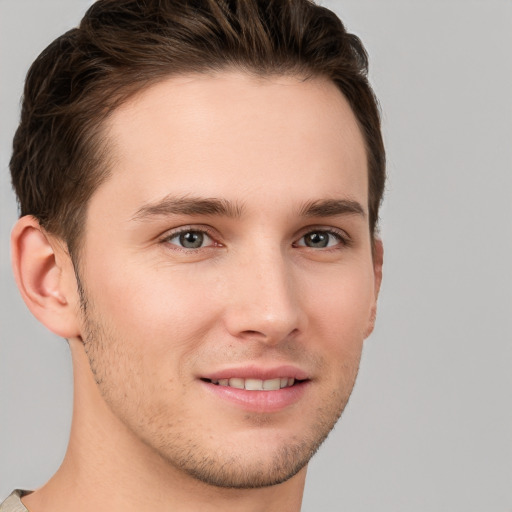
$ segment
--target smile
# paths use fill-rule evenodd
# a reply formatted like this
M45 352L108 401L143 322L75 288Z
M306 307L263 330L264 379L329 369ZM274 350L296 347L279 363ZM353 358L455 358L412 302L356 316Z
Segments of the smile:
M213 375L209 378L200 378L205 390L224 403L230 404L247 412L262 413L271 413L280 411L300 401L311 387L312 382L305 374L303 379L296 377L287 377L257 378L253 376L247 377L228 377L223 371L224 375Z
M216 385L230 387L238 389L243 389L251 391L273 391L293 386L295 383L295 378L287 377L281 377L264 380L252 378L244 378L235 377L231 378L227 378L215 380L215 379L210 380L211 383Z

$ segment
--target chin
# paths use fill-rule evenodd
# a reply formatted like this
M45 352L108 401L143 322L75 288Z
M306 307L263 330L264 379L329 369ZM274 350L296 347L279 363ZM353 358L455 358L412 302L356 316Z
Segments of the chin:
M163 456L167 463L182 473L208 485L221 488L244 489L253 489L273 486L284 483L305 468L331 431L342 412L342 407L336 415L331 415L328 421L319 421L305 430L280 436L272 442L272 433L267 431L266 435L261 432L257 434L253 431L247 436L243 435L235 445L226 445L226 438L218 439L214 446L190 439L181 445L182 450L176 451L176 444L169 446L169 450Z
M285 482L297 474L305 467L320 445L318 442L318 446L311 447L293 446L287 446L267 459L258 458L250 460L244 456L225 459L215 458L206 458L200 461L189 460L180 470L197 480L214 487L238 489L253 489L274 486Z

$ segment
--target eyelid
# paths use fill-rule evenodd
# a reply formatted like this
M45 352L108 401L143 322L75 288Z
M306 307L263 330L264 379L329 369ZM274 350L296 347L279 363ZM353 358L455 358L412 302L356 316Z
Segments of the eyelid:
M167 231L159 237L159 241L164 244L167 243L183 251L189 251L196 252L202 249L207 249L213 247L218 247L223 245L217 240L219 237L215 231L211 227L204 225L184 225ZM212 244L196 249L191 249L179 246L179 245L169 243L170 239L187 232L199 232L205 234L212 240Z
M352 240L348 233L345 230L331 226L313 225L315 226L308 226L302 230L293 245L297 245L299 240L300 240L310 233L318 232L322 232L327 233L337 238L341 246L349 246L352 244ZM340 247L338 246L332 246L330 247L323 248L323 250L330 250L335 249ZM300 247L304 247L309 248L309 247L301 244Z
M217 240L220 238L217 232L209 226L205 225L183 225L167 231L159 237L159 242L164 243L169 243L169 240L185 232L201 232L208 236L214 242L207 246L196 249L188 249L175 244L168 244L184 251L191 251L196 252L201 249L207 249L213 247L219 247L224 245ZM313 225L304 228L300 231L295 242L291 245L298 246L298 241L308 234L314 232L324 232L336 237L339 241L341 246L349 246L353 243L350 236L345 230L331 226ZM323 248L324 250L335 249L339 246ZM309 247L300 244L300 247Z

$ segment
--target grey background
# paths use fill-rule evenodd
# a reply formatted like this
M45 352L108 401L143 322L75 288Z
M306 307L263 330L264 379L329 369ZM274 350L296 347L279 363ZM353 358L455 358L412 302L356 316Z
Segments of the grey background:
M371 79L382 104L390 173L381 231L386 247L385 274L376 333L366 342L359 379L344 417L310 466L303 511L512 512L512 205L512 2L508 0L386 0L332 0L323 3L337 11L350 30L362 38L371 56ZM78 22L91 0L0 0L0 436L0 496L6 496L13 487L32 488L42 485L57 468L65 450L70 422L72 391L70 359L66 343L47 332L28 313L15 288L9 265L9 231L16 219L16 208L7 170L11 141L17 120L23 79L30 63L51 40Z

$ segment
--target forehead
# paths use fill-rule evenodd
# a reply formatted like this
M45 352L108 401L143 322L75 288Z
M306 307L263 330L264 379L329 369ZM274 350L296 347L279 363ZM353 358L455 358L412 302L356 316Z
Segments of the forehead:
M367 199L367 170L365 146L357 121L347 101L334 83L322 78L305 79L288 76L257 77L239 72L225 72L213 75L194 75L173 77L147 88L117 109L110 118L106 127L106 136L112 152L112 175L94 195L106 198L124 196L126 206L136 207L170 193L180 196L190 194L239 200L247 200L260 194L268 199L282 197L316 200L318 196L355 196L366 205Z

